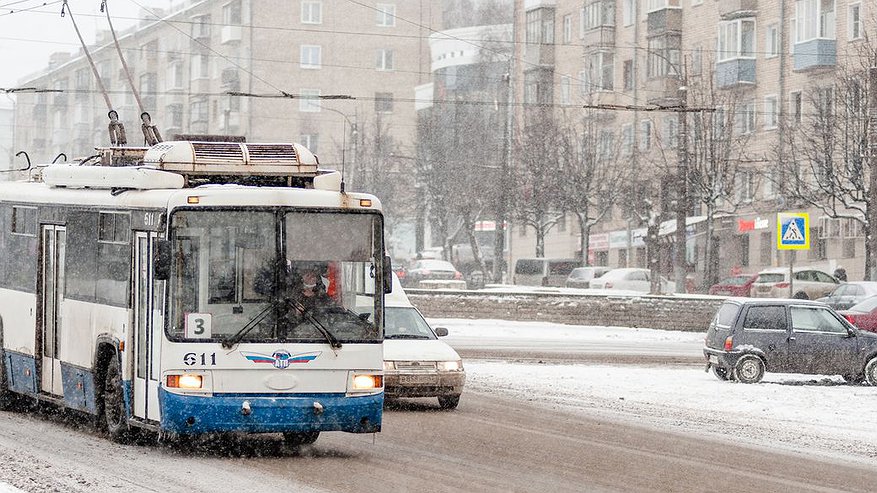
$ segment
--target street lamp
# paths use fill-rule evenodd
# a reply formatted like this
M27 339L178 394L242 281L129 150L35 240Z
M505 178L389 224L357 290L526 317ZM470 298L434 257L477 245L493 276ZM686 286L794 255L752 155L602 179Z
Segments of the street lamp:
M338 110L323 106L321 108L337 114L341 116L349 127L352 141L352 166L356 166L357 150L357 141L358 131L356 121L351 121L348 115ZM346 142L346 131L342 135L342 175L341 192L344 193L345 164ZM354 120L356 120L356 114L354 114Z

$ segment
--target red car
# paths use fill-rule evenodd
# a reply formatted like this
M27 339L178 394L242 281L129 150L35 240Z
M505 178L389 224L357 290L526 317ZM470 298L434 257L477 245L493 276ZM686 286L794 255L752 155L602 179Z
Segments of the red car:
M873 332L877 332L877 295L870 297L851 307L847 310L837 311L840 314L859 329Z
M757 278L759 274L741 274L726 278L709 288L709 294L712 295L742 297L748 297L750 294L750 288L752 284Z

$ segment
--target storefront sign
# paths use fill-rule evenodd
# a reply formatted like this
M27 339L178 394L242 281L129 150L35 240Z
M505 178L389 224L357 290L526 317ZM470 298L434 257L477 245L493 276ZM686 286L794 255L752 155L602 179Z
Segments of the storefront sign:
M738 219L737 228L737 233L744 233L750 231L768 229L769 227L769 221L770 220L758 217L752 220Z
M609 237L609 233L599 233L597 234L591 234L589 237L589 251L593 251L608 250L610 246Z

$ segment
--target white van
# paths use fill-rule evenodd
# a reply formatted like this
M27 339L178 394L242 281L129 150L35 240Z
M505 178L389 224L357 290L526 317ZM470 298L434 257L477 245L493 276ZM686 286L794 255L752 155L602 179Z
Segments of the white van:
M513 280L513 284L517 285L536 286L551 286L560 287L564 285L569 274L577 267L581 266L581 261L576 259L552 258L530 258L516 260Z
M438 338L448 334L447 328L432 329L419 311L411 304L398 279L394 273L392 293L385 296L384 377L385 393L386 397L437 397L441 407L447 409L457 408L465 380L465 373L461 359L456 351Z

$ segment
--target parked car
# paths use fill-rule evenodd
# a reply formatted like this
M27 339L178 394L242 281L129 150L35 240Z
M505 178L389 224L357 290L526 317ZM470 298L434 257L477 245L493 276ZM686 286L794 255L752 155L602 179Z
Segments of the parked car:
M608 267L577 267L571 271L565 282L565 287L576 288L588 288L591 280L598 278L610 270Z
M461 273L449 262L443 260L429 259L422 259L414 262L410 268L408 268L403 281L403 286L408 287L418 287L420 282L424 280L458 280L462 281L463 277Z
M789 284L789 268L772 268L759 271L758 278L751 284L750 297L788 298L805 299L817 299L827 295L838 287L839 282L831 275L819 270L807 268L802 268L794 270L794 279L792 283L793 293L790 297Z
M739 297L746 297L750 295L750 288L754 281L758 278L758 274L740 274L723 279L710 287L708 293L711 295Z
M647 293L651 292L651 274L650 270L641 268L617 268L609 271L598 278L590 281L590 288L595 289L604 289L608 290L612 289L632 291ZM673 287L669 281L662 276L660 279L662 293L669 293L673 292Z
M835 290L825 297L816 300L827 304L836 310L846 310L867 298L872 296L877 295L877 282L862 281L858 282L849 282L840 284Z
M386 397L437 397L441 408L452 409L458 405L465 381L465 373L461 359L457 352L438 338L447 335L447 329L439 327L433 330L420 313L410 302L397 279L394 279L393 292L385 296L384 379Z
M719 309L708 329L703 353L707 361L707 370L712 369L716 377L723 380L735 379L744 383L755 383L761 380L765 372L840 375L851 383L865 380L872 385L877 385L877 334L859 330L828 306L809 300L779 299L773 300L736 298L727 300Z
M858 328L862 330L873 332L877 332L877 296L872 296L845 310L838 311L843 317Z
M565 281L573 269L581 265L581 261L576 259L552 258L531 258L529 259L518 259L515 264L513 282L515 285L538 286L553 286L558 287L564 285Z

